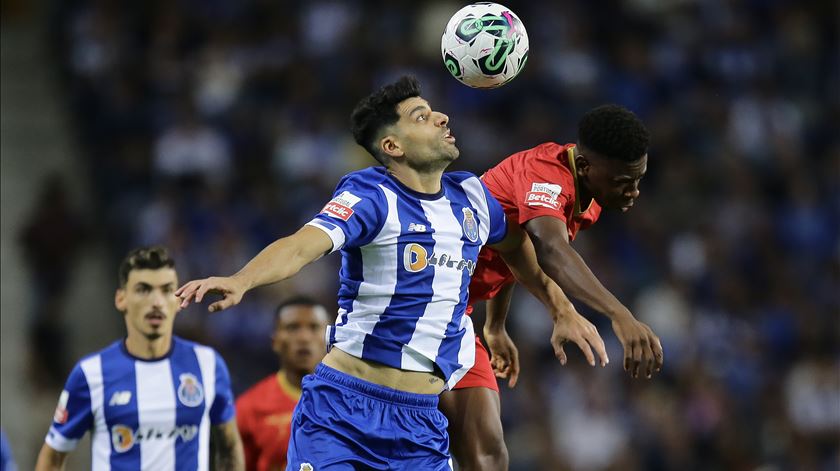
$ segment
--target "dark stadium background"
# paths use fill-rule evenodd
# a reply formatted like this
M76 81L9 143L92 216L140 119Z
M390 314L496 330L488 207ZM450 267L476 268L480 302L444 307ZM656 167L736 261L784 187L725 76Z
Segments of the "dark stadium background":
M182 279L233 272L267 243L306 222L327 201L340 175L375 162L353 143L347 125L352 104L378 86L407 72L417 74L433 107L448 114L462 153L453 168L482 172L510 153L547 140L574 141L577 118L593 105L615 101L639 113L652 132L649 167L637 204L628 214L608 214L574 243L599 278L661 337L666 355L664 371L652 380L631 380L621 369L621 352L609 325L595 316L613 362L604 370L588 368L572 347L570 365L561 368L549 348L550 323L536 303L519 289L508 324L522 355L522 380L515 390L502 389L503 417L512 470L831 470L840 468L839 212L840 208L840 75L836 2L780 0L667 0L506 2L526 24L531 44L530 60L520 77L497 91L472 91L450 77L440 60L439 34L461 2L223 0L49 1L2 0L2 423L22 470L31 467L65 377L75 360L122 335L122 320L111 306L118 260L132 246L162 242L174 252ZM291 281L257 292L232 311L210 316L194 306L179 315L178 333L218 347L229 363L237 392L276 367L268 346L272 307L284 296L303 292L335 306L337 255L313 265ZM88 469L86 441L74 454L70 469Z

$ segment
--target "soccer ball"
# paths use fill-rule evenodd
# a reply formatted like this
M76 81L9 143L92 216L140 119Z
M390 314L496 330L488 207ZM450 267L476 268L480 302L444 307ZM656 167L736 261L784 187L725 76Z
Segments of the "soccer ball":
M526 30L520 19L509 9L497 3L480 2L463 7L451 17L442 36L441 49L444 64L452 75L461 82L471 87L485 89L498 87L508 82L518 75L524 67L528 57L529 43Z

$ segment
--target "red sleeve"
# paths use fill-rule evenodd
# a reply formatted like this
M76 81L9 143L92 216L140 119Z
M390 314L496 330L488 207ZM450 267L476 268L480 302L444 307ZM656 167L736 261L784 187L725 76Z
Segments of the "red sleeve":
M522 160L513 183L515 203L519 210L518 224L522 224L537 217L544 216L555 217L566 222L569 209L574 204L574 181L571 173L567 167L561 164L561 160L566 158L566 146L555 144L540 146L532 150L534 154Z

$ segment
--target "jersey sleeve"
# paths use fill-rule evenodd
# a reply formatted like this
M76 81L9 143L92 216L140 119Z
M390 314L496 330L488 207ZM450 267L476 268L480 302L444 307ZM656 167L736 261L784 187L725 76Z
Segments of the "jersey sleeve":
M79 440L92 427L93 419L90 392L86 376L81 366L77 364L71 372L63 390L60 395L51 426L45 440L50 447L60 452L68 452L74 450Z
M499 242L505 238L507 234L507 218L503 208L497 199L491 193L485 184L481 182L487 204L490 221L490 228L488 238L486 244L494 244Z
M230 377L228 369L222 357L216 352L216 370L215 379L216 379L214 400L209 412L210 422L213 425L225 423L234 418L235 414L234 396L232 391Z
M574 203L575 192L573 175L566 167L552 162L558 157L553 155L551 159L528 158L524 160L523 168L517 172L513 181L514 185L514 202L519 210L519 220L517 221L520 225L534 218L544 216L554 217L566 222L565 206ZM565 158L565 147L559 146L563 154L558 158Z
M323 208L307 225L319 228L329 236L333 243L332 253L344 247L358 247L369 243L383 225L387 210L387 202L382 193L376 185L363 181L363 177L358 175L351 175L343 179L339 184L332 198Z

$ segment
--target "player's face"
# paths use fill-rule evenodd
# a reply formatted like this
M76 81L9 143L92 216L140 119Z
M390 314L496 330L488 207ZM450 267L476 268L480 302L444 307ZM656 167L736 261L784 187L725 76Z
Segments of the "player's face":
M175 317L180 308L180 300L173 293L178 288L176 271L170 267L159 269L137 269L129 272L128 279L125 287L117 290L115 301L116 308L124 314L129 335L139 334L150 340L172 335L172 329Z
M272 340L273 350L278 354L282 367L288 369L308 374L312 372L323 357L326 351L325 338L325 331L327 323L327 313L321 306L291 305L283 308L279 314Z
M442 170L459 156L459 150L455 144L455 138L448 129L449 117L441 112L433 111L427 101L419 97L412 97L398 103L397 110L400 117L395 127L397 141L408 165L418 171Z
M639 187L640 181L647 169L647 153L631 163L615 159L608 158L582 148L576 163L578 171L578 176L598 204L607 209L618 209L624 212L630 209L640 194Z

